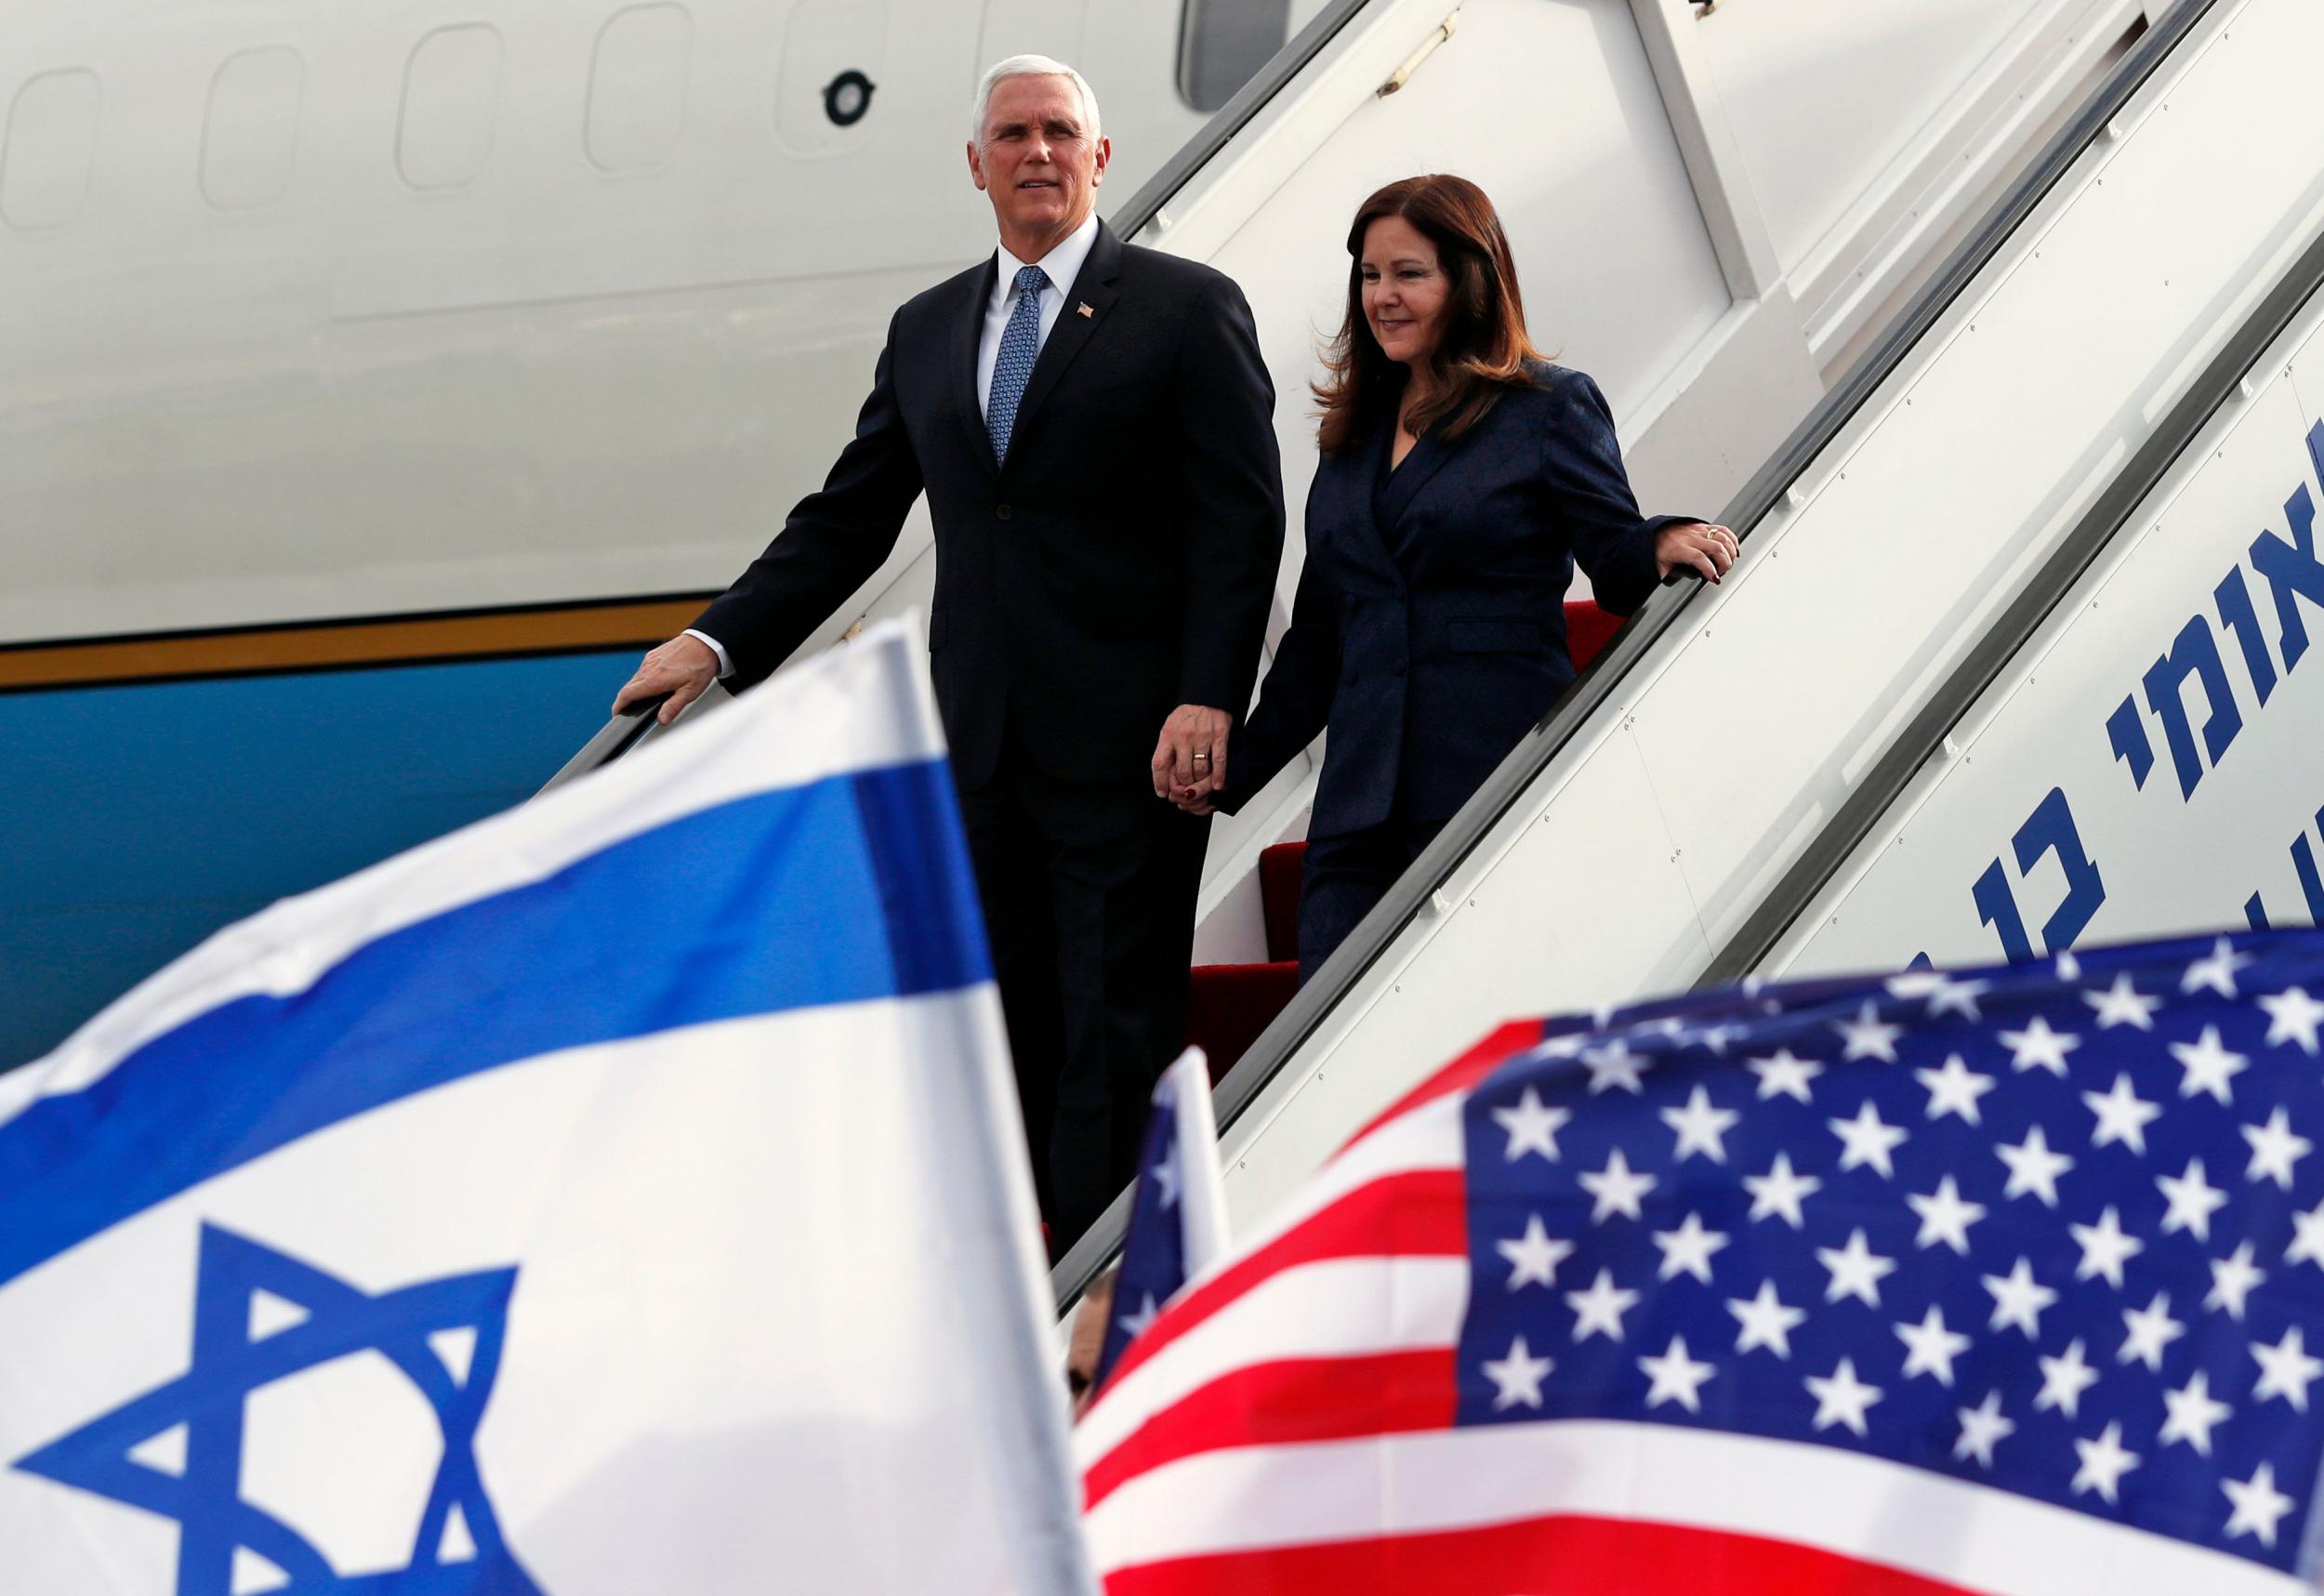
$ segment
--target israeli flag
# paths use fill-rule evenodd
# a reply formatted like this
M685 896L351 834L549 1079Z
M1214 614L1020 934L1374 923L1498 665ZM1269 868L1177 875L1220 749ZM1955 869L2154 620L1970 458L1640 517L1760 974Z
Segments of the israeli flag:
M1207 1059L1200 1049L1188 1048L1157 1082L1114 1292L1093 1383L1101 1388L1121 1354L1184 1285L1229 1249L1230 1237Z
M582 782L228 930L123 998L45 1060L0 1079L0 1590L29 1595L640 1596L665 1592L1087 1592L1034 1202L999 1015L933 707L911 635L889 625Z

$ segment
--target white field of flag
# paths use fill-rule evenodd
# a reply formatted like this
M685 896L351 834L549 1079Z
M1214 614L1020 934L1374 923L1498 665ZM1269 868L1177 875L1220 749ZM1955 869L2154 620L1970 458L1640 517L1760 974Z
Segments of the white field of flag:
M1035 1210L1000 1019L919 646L904 624L883 626L589 778L221 931L0 1088L0 1588L51 1596L229 1596L406 1570L431 1591L997 1593L1088 1593Z

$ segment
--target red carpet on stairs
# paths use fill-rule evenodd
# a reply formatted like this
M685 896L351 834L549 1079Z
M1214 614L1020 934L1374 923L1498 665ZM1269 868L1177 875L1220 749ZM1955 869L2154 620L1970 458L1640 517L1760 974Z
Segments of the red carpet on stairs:
M1200 966L1191 970L1187 1026L1187 1042L1205 1049L1213 1083L1222 1078L1292 997L1297 988L1297 909L1306 844L1302 841L1274 845L1262 851L1259 866L1267 963ZM1565 604L1565 622L1569 650L1578 671L1585 669L1620 627L1623 618L1604 611L1588 600Z

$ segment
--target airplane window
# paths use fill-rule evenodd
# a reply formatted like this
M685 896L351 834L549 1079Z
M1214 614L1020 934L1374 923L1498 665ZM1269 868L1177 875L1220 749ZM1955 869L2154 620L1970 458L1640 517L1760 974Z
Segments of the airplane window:
M274 46L241 52L227 59L213 78L202 138L201 185L205 199L215 207L228 211L269 204L285 191L292 174L303 86L304 61L291 47Z
M693 26L690 15L680 4L658 3L632 7L615 13L600 33L593 59L587 116L586 144L590 159L607 172L642 171L663 165L675 151L683 124Z
M27 231L62 228L77 218L90 189L101 93L97 75L84 69L68 69L35 75L21 87L10 107L5 146L0 148L0 213L12 227Z
M486 24L462 24L437 30L420 40L407 65L397 150L398 166L406 182L419 190L453 190L473 181L482 171L491 154L503 54L500 33Z
M1179 86L1182 97L1195 111L1208 112L1220 109L1287 43L1289 32L1290 0L1185 0L1181 31Z
M784 146L792 155L809 157L838 156L870 148L878 129L891 119L878 87L883 79L890 7L885 0L798 0L786 20L778 71L774 125Z

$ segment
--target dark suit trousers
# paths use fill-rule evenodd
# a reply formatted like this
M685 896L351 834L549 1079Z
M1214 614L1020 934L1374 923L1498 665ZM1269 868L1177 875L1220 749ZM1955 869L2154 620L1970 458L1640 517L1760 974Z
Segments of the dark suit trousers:
M1059 1256L1135 1176L1152 1091L1160 1072L1182 1047L1195 907L1208 823L1183 814L1155 796L1142 769L1124 780L1062 780L1041 772L1011 736L994 778L959 797L1000 990L1037 1185Z
M1441 831L1446 822L1412 823L1392 817L1385 824L1341 835L1310 838L1304 860L1299 916L1300 982L1304 984Z

